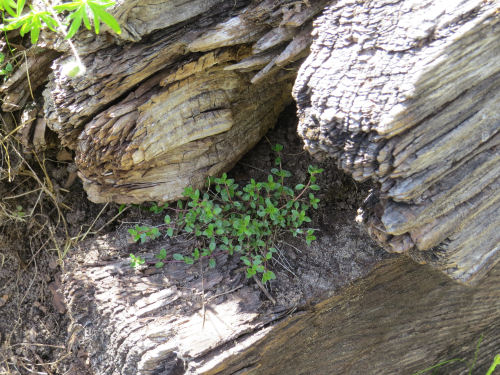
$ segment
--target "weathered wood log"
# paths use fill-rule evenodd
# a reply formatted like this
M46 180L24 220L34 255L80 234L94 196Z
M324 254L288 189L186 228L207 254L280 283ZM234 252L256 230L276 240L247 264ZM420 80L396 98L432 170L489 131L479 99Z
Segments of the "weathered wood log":
M304 246L299 240L290 239L279 247L280 259L294 263L292 273L276 264L275 271L281 283L273 283L272 289L277 305L271 303L253 281L247 283L238 257L228 258L227 254L218 255L216 269L208 268L207 263L190 266L182 262L169 261L162 269L153 268L131 269L128 254L132 252L145 258L149 264L160 246L165 248L171 260L171 252L190 253L193 241L179 236L175 241L141 245L126 243L127 234L125 230L80 244L65 261L66 266L62 279L62 289L72 322L68 345L74 345L73 374L83 374L85 366L90 374L200 374L221 363L223 358L264 336L271 325L312 301L329 295L355 278L366 274L383 252L353 223L340 222L336 227L338 233L326 234L312 245L306 261L301 258L302 254L293 248ZM338 270L337 274L332 275L333 270Z
M38 51L44 47L43 61L28 52L25 66L36 79L37 87L44 83L50 63L58 54L63 55L52 64L52 72L43 94L43 112L26 116L24 133L34 133L31 127L37 118L43 118L43 123L58 134L62 144L76 151L76 164L90 199L96 202L113 201L123 203L172 200L181 196L185 186L201 186L207 177L228 169L263 136L274 123L285 105L291 101L291 90L298 66L308 52L312 18L324 8L326 0L312 2L282 1L221 0L199 1L152 1L120 0L111 11L123 28L122 35L101 34L97 37L86 31L78 33L75 43L87 70L85 75L72 80L64 75L64 64L73 59L66 44L53 35L42 35ZM24 67L14 74L0 90L6 99L1 109L8 111L22 109L31 95L28 76Z
M450 3L429 0L417 4L410 1L396 3L382 0L368 3L347 0L332 4L315 25L315 37L311 54L301 68L294 90L300 120L299 129L309 152L334 156L340 166L358 180L373 179L381 184L377 194L379 202L371 204L375 209L365 213L364 217L369 230L388 251L407 253L419 262L430 263L460 281L473 282L482 277L500 258L500 119L498 113L500 102L500 26L497 5L493 2L473 0Z
M243 276L234 260L219 256L216 270L172 262L160 270L153 269L133 270L125 257L131 246L116 240L119 236L102 238L89 245L83 244L68 260L62 283L64 295L72 321L68 344L73 350L71 374L135 374L195 374L199 375L260 374L325 374L410 374L444 360L455 358L473 359L479 337L484 336L474 370L483 374L497 352L500 333L500 267L496 267L475 287L460 285L428 266L421 266L402 257L383 261L367 276L340 290L336 295L317 304L305 304L306 300L323 296L341 285L335 283L327 269L319 275L310 272L314 259L301 260L296 269L297 278L278 271L278 280L273 283L273 292L278 304L272 305L255 285L242 283ZM370 257L368 239L358 238L352 232L346 239L322 238L317 246L326 246L320 254L328 254L329 263L358 261L360 256ZM447 367L447 373L468 374L468 367L456 362L453 367ZM182 251L182 242L166 246L167 251ZM364 274L374 264L368 261L362 268ZM286 293L292 291L295 298L286 297ZM342 229L348 231L351 224L344 224ZM147 252L142 254L148 259L153 256Z

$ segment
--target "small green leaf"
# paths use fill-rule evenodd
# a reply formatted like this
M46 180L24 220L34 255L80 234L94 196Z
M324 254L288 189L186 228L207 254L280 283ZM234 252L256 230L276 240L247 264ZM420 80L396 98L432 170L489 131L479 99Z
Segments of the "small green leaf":
M7 13L13 17L15 17L17 16L13 9L13 8L17 8L17 4L14 1L10 0L4 0L0 2L0 10L4 10L8 12Z
M167 253L165 249L163 247L158 254L157 253L156 258L161 260L166 259L167 255Z
M55 31L56 31L57 26L58 28L57 22L50 14L44 13L42 13L41 12L40 17L45 23L50 30Z
M272 149L274 150L272 151L279 152L283 150L283 145L279 144L276 144Z
M53 9L58 12L71 11L72 11L80 7L81 5L80 3L74 2L68 2L70 3L65 3L53 6Z
M244 265L251 266L252 263L251 262L246 256L243 256L239 258L244 262L242 263L246 264Z
M209 261L209 267L211 268L215 268L216 264L216 260L214 258L210 258Z
M194 263L194 262L193 258L186 256L182 259L184 259L185 263L190 265Z
M99 19L100 19L113 30L116 34L121 34L121 30L119 25L115 18L104 10L106 8L101 5L99 7L96 3L89 1L88 4L92 11L94 15L94 21L95 31L97 35L99 32Z
M24 5L25 7L26 0L18 0L17 5L16 13L18 17L19 16L21 15L23 10L24 10Z
M164 266L164 262L158 261L160 262L156 262L155 265L156 268L162 268Z
M174 254L173 255L173 259L176 260L180 261L184 260L184 256L182 254L176 253Z
M262 283L266 283L267 281L276 279L276 274L275 276L274 272L267 270L269 271L264 272L263 276L262 277Z
M68 16L68 20L72 20L71 24L65 37L66 40L71 39L76 33L79 29L83 18L83 14L85 13L85 9L82 7L75 12Z
M195 249L192 255L194 259L194 260L198 260L200 256L200 253L198 248L195 248Z
M247 268L246 278L250 278L256 274L256 270L253 268Z
M140 257L141 256L135 256L134 254L130 254L131 262L131 267L136 267L145 263L145 259Z

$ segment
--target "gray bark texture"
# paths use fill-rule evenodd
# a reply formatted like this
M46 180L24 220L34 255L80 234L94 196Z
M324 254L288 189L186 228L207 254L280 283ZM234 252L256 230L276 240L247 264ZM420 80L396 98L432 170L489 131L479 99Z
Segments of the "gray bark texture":
M236 260L223 256L217 258L217 268L209 269L206 264L191 266L181 263L170 263L162 269L131 269L125 255L135 246L115 240L126 235L105 237L88 244L82 244L70 257L62 282L63 297L71 317L68 345L73 351L71 375L168 375L190 374L195 375L260 375L411 374L445 360L461 358L470 365L479 342L481 343L473 373L484 374L498 351L500 332L500 267L496 267L474 287L459 284L427 265L419 265L402 256L382 261L369 251L369 239L357 238L354 230L345 224L338 228L350 234L345 238L325 237L319 243L321 258L302 261L300 268L293 270L300 276L292 277L285 272L278 272L278 280L272 288L276 304L272 304L253 281L247 284ZM341 262L351 266L358 262L362 277L340 288L325 266L315 273L312 265L318 261ZM448 374L469 374L469 367L462 361L445 367ZM184 251L181 242L164 245L167 251ZM150 259L154 253L142 248L141 255ZM306 302L320 299L321 303L313 304ZM288 298L291 291L295 294L293 299Z
M197 239L184 236L151 244L132 244L125 242L128 235L125 229L91 241L83 242L68 255L60 286L61 294L57 299L66 305L71 320L67 343L73 354L70 375L115 375L190 374L195 375L220 373L219 367L259 341L264 340L276 324L288 317L301 317L311 306L311 302L323 299L355 279L366 275L383 253L355 223L338 222L331 234L325 234L308 248L307 258L301 241L288 240L294 247L279 245L279 259L286 264L294 258L301 259L290 272L282 267L276 266L277 283L273 281L271 302L253 280L245 281L244 269L237 256L229 257L225 253L217 255L217 268L209 268L206 261L188 265L183 262L170 261L162 268L147 267L131 268L128 253L134 253L150 261L161 246L169 255L173 252L191 253ZM245 363L238 369L223 373L266 373L261 371L237 372L248 365L249 357L245 357Z
M228 169L261 138L274 123L286 104L291 102L291 89L300 63L308 52L312 18L323 9L326 2L256 1L151 1L121 0L111 11L124 29L120 36L102 33L97 37L90 32L81 31L74 42L87 70L83 76L71 79L64 74L64 64L73 59L65 42L50 35L42 35L39 46L27 52L27 67L31 73L31 84L25 70L17 72L1 89L7 99L2 106L3 111L21 110L31 98L31 94L44 84L50 71L49 81L43 92L43 108L25 115L23 125L31 128L40 121L59 135L62 145L74 150L76 166L90 200L98 202L140 203L146 201L166 201L179 198L186 186L201 187L208 176L216 175ZM59 52L62 56L50 65Z
M91 201L131 203L176 200L186 186L201 186L206 177L227 170L262 137L291 98L292 86L300 120L299 130L310 153L337 158L338 164L358 180L373 179L379 183L360 215L372 237L391 251L408 254L425 266L397 256L382 261L367 238L357 238L348 224L335 229L335 238L319 243L318 256L299 254L297 276L282 272L273 287L274 302L254 283L245 282L238 260L219 255L215 270L200 262L195 268L173 260L161 269L143 267L131 269L127 255L132 252L153 260L157 248L120 242L126 232L80 244L67 258L60 289L54 298L64 302L71 321L67 345L73 355L69 375L129 375L410 374L448 358L473 358L480 335L484 336L474 370L484 373L497 351L500 334L499 201L499 123L500 43L497 10L493 1L383 1L193 0L120 0L112 11L123 27L123 35L79 33L75 42L88 71L84 76L69 80L61 71L70 58L65 43L46 34L38 48L27 51L25 72L15 73L0 89L5 98L1 111L21 111L23 141L43 149L46 126L56 133L63 145L75 151L75 164ZM331 269L335 263L351 267L341 283L335 281ZM168 252L189 252L189 242L164 243ZM43 91L43 106L29 105L31 94ZM455 362L452 373L467 374L469 369ZM473 285L462 285L433 268ZM313 26L313 19L329 3L329 7ZM313 42L311 53L296 75Z
M379 1L371 2L343 1L333 3L316 22L311 54L301 68L292 93L298 104L299 131L309 152L334 157L340 167L360 181L372 178L379 183L379 188L367 202L366 210L359 215L372 235L389 251L408 254L419 262L432 264L454 278L464 282L475 282L500 260L500 119L498 109L500 105L500 28L497 4L491 1L464 0L451 2L431 1Z

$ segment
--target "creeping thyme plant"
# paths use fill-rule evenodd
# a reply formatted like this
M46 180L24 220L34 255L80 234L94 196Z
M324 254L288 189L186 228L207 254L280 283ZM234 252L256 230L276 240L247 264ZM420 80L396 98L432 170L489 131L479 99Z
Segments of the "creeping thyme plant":
M182 261L190 265L204 257L207 258L210 267L216 267L216 255L222 251L239 257L246 267L247 278L260 274L263 283L276 278L275 273L270 269L272 257L277 251L277 244L281 236L287 231L296 236L303 236L308 245L315 239L315 229L302 227L312 221L308 215L310 209L317 209L319 200L313 193L321 188L316 183L317 175L323 170L309 165L308 172L309 176L306 183L290 187L285 182L292 173L283 169L280 156L283 146L278 144L272 148L277 154L275 165L266 181L257 182L253 179L245 186L241 187L224 173L221 177L208 179L205 192L189 187L184 190L185 201L179 200L174 207L153 205L150 210L156 214L165 210L170 213L164 216L164 224L159 227L137 226L128 230L134 241L145 242L163 235L172 237L183 232L197 239L190 255L176 253L169 256L164 248L156 255L155 266L160 268L168 261ZM131 265L134 267L145 263L145 259L131 254Z

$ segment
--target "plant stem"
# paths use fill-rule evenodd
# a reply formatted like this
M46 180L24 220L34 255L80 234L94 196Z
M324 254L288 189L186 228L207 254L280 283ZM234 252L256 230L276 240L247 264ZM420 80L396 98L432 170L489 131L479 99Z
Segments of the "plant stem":
M58 26L58 29L60 33L64 36L68 33L65 27L61 23L57 14L54 10L52 6L48 1L49 0L44 0L45 5L46 5L48 10L50 11ZM66 39L67 42L70 47L72 53L78 65L84 66L78 53L71 39Z

